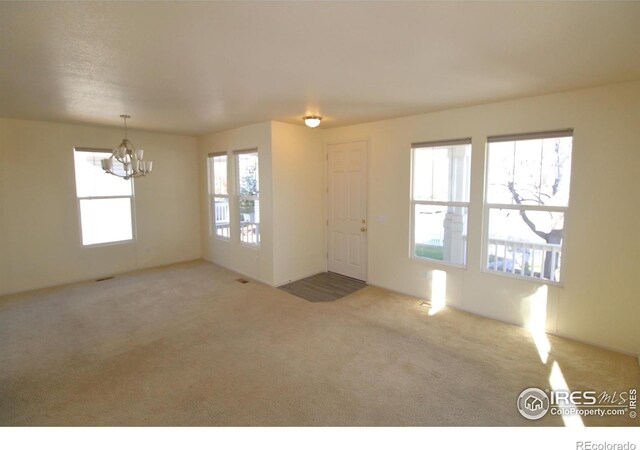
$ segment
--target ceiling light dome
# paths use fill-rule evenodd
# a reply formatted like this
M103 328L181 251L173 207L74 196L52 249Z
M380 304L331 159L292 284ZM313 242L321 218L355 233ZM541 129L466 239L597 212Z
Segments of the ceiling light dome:
M313 128L317 127L320 123L322 119L321 117L317 116L305 116L303 118L305 125L311 128Z

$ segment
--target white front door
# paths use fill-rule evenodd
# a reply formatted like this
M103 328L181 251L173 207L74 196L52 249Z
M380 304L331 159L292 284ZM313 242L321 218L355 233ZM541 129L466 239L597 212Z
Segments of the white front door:
M328 271L365 281L367 277L367 148L367 141L352 142L328 145Z

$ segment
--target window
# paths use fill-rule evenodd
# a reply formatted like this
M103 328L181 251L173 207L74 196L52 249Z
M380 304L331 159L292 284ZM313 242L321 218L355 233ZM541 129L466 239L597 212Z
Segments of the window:
M211 154L208 159L209 175L209 197L211 224L211 234L224 239L230 239L230 227L229 198L227 180L228 173L227 162L227 154Z
M110 156L111 150L80 149L76 148L74 152L76 187L81 223L82 242L84 246L117 242L129 241L133 239L133 187L132 180L125 180L106 173L102 170L101 160Z
M236 164L236 170L237 194L240 228L240 242L251 245L259 245L260 241L259 189L259 181L258 154L257 150L235 152Z
M412 257L441 261L460 266L466 265L467 224L469 195L471 139L417 144L412 144L412 187L411 194L412 234Z
M485 244L485 268L490 271L557 282L561 281L562 249L564 238L564 226L568 213L573 130L562 131L513 136L489 137L488 144L487 187L486 191L485 214L487 237Z

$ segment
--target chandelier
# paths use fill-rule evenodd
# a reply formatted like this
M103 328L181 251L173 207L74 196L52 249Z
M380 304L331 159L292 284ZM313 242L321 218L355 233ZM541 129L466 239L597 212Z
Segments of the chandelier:
M124 132L125 136L120 145L114 148L111 156L102 160L102 168L105 172L128 180L134 177L144 176L152 171L153 161L143 161L144 150L140 149L136 149L127 137L127 130L126 121L131 117L128 115L120 115L124 121Z

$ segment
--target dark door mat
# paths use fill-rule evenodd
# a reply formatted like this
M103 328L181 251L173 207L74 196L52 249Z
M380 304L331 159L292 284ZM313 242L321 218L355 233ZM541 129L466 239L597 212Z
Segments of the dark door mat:
M327 302L337 300L362 288L368 286L365 282L329 272L330 273L322 273L281 286L280 289L311 302Z

